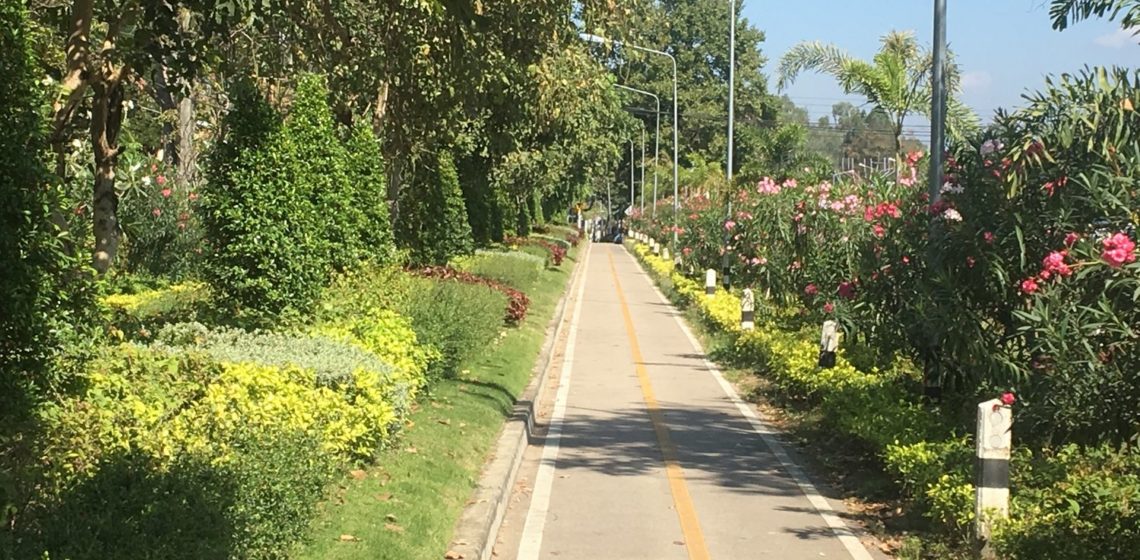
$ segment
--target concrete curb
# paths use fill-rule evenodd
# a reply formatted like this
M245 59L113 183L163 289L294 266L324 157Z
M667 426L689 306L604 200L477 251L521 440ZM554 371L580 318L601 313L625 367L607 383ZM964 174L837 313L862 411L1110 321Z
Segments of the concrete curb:
M485 465L471 500L459 519L453 532L449 558L490 560L524 454L533 436L537 398L546 391L555 347L565 328L565 315L573 289L579 280L581 265L590 248L590 242L586 240L581 259L577 260L566 291L556 306L557 310L546 331L547 335L530 383L516 402L512 415L501 431L491 457Z

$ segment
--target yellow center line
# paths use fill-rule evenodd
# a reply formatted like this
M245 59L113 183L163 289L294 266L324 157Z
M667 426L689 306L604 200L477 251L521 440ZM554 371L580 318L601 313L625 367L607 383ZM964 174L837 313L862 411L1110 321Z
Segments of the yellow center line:
M608 253L609 262L631 348L632 355L643 396L665 463L667 477L690 560L709 560L710 557L692 499L686 485L683 471L678 460L677 450L671 439L660 407L655 397L639 346L632 319L616 270L612 253Z

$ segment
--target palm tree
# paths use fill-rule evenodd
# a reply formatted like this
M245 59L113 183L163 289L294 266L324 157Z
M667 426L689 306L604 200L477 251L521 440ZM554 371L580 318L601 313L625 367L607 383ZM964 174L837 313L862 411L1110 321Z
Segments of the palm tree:
M901 150L904 120L911 112L929 116L932 96L931 83L932 55L928 50L920 46L912 33L891 31L881 39L882 46L871 62L855 59L835 46L818 42L806 42L795 45L781 58L778 70L778 87L781 91L791 84L798 74L806 70L813 70L834 76L846 92L860 94L889 117L894 128L896 153ZM972 111L954 97L960 90L958 69L949 52L946 73L948 89L947 112L947 127L951 137L962 137L978 128L978 119Z

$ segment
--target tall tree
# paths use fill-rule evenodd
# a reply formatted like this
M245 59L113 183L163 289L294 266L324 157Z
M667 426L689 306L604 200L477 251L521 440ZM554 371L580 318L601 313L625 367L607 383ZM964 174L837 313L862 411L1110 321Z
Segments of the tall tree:
M909 33L891 31L881 39L882 46L871 62L854 58L833 45L816 42L805 42L793 46L781 59L778 71L778 88L782 90L791 85L801 72L811 70L833 75L847 93L856 93L862 95L889 118L894 130L894 152L901 151L905 118L914 113L929 116L932 96L931 83L932 55ZM954 97L960 91L958 67L952 62L947 65L949 92L947 106L947 124L950 135L961 137L978 127L977 116Z
M722 0L668 0L648 5L644 32L629 41L672 54L677 60L680 121L679 152L684 163L698 161L689 154L699 155L700 162L717 162L723 167L727 158L727 116L729 53L728 34L730 6ZM737 1L732 6L736 19L735 115L738 129L775 127L777 108L767 94L766 79L760 71L766 60L760 48L765 34L741 16L742 2ZM632 62L618 67L624 81L635 87L657 93L661 96L663 111L672 104L673 73L671 64L665 57L642 54L630 48L615 53ZM762 147L754 142L760 135L737 134L734 161L737 168L760 154ZM671 150L673 122L662 120L662 148Z
M86 128L93 148L94 178L93 192L94 248L92 262L98 273L107 272L117 255L121 231L117 210L116 169L123 147L119 140L131 80L155 67L164 68L165 88L184 87L210 56L211 38L243 18L242 2L220 2L208 0L174 0L167 2L92 0L76 0L67 3L53 3L43 7L44 19L59 27L64 47L62 77L53 107L51 142L57 158L56 173L62 178L66 173L65 162L71 138L81 126ZM88 110L91 117L80 118Z

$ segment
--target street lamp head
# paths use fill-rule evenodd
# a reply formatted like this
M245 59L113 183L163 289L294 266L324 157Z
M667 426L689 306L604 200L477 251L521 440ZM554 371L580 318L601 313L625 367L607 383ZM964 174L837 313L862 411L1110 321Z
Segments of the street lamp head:
M587 42L599 44L604 44L608 41L605 38L597 35L583 32L584 33L579 33L579 38Z

